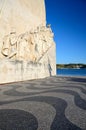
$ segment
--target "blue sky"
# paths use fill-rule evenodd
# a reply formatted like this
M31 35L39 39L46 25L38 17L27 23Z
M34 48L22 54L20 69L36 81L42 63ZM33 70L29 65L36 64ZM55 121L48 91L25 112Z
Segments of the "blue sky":
M86 0L45 0L46 8L46 14L47 24L51 24L51 27L54 33L54 39L56 43L56 61L58 64L63 63L86 63Z

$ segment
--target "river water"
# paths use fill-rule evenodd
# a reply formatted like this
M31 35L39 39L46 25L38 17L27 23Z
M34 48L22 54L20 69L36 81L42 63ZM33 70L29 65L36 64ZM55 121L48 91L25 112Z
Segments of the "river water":
M86 68L84 69L57 69L57 75L72 76L86 76Z

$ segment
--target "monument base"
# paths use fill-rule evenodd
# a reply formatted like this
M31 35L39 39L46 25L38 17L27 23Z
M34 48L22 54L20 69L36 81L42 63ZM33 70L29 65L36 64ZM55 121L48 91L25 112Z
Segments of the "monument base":
M20 61L10 61L2 60L4 61L0 61L1 66L0 69L0 82L1 84L4 83L14 82L27 80L34 79L42 78L46 77L50 75L49 72L47 64L46 66L40 63L35 63Z
M46 78L44 77L54 76L56 75L56 71L55 56L55 43L45 54L45 56L44 54L36 64L36 62L28 61L20 60L16 60L8 59L8 58L0 60L0 84L14 82L29 80L35 79Z

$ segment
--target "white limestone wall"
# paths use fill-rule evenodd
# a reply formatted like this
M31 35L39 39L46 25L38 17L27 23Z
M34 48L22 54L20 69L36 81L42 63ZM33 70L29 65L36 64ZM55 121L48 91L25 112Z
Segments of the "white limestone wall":
M22 33L24 33L28 31L28 32L33 29L42 24L43 25L47 24L46 23L45 14L45 9L44 0L0 0L0 48L2 47L2 43L3 41L2 40L4 36L9 34L14 28L17 34L18 35ZM1 57L1 53L0 55Z
M46 18L44 0L0 0L0 84L5 83L34 79L43 78L50 76L56 75L56 72L55 45L53 38L53 34L51 29L50 26L46 26Z

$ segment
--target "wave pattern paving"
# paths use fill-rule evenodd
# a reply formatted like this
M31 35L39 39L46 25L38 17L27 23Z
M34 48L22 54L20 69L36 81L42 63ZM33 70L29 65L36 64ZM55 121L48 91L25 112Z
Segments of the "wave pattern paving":
M59 77L55 76L56 77L53 77L42 79L35 80L22 82L8 84L0 85L0 130L86 130L86 78L63 77Z

